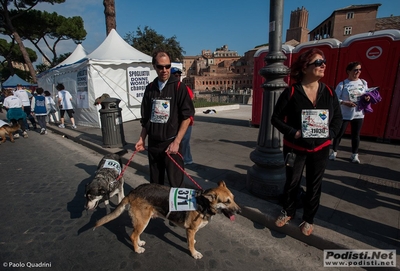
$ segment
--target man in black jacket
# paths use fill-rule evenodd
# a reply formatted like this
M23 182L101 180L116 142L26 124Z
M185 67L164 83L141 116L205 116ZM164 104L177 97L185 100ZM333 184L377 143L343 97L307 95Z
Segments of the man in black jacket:
M145 150L145 140L148 135L148 155L150 170L150 182L164 185L164 176L166 171L171 187L181 187L184 179L184 173L175 163L175 162L183 169L184 165L180 150L181 150L180 144L190 122L190 117L194 117L194 106L184 84L179 81L175 76L170 76L171 61L167 52L160 50L153 52L152 64L157 73L158 77L146 87L141 106L141 120L142 130L138 141L135 146L137 151L141 151Z

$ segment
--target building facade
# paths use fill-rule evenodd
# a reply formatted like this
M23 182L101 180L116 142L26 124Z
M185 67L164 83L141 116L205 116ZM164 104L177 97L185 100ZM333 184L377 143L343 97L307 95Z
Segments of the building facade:
M353 5L340 9L336 10L325 20L315 28L309 32L309 40L318 40L328 38L334 38L340 41L343 41L350 36L356 34L375 31L377 11L381 4L373 4L369 5Z
M209 50L202 50L201 55L184 57L183 64L185 74L184 75L183 82L196 91L220 91L224 92L232 90L252 88L252 81L254 61L254 55L256 48L245 53L245 55L241 57L236 51L229 50L227 45L225 45L212 52Z

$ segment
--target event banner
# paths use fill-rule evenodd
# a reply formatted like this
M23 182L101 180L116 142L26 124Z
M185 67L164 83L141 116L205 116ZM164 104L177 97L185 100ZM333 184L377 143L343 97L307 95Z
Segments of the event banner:
M84 69L77 72L77 108L89 108L88 93L87 71L88 70Z
M128 83L129 105L133 106L136 105L140 105L141 103L146 86L150 83L150 67L142 67L138 66L140 67L128 67L127 72L128 80Z

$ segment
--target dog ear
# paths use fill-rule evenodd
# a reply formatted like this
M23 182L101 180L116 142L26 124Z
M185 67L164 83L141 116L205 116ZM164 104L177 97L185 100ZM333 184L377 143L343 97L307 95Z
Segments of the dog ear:
M215 193L211 192L208 193L203 194L203 196L210 202L212 202L216 200L217 199L217 195Z
M221 187L225 187L226 189L226 185L224 181L221 181L217 184Z

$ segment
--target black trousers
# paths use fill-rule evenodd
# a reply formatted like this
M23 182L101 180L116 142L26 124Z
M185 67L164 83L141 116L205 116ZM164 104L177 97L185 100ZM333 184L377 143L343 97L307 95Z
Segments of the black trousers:
M299 189L304 168L306 169L306 193L303 199L303 220L311 224L312 224L320 204L322 178L326 168L329 154L329 146L328 146L319 151L311 153L298 152L294 151L296 154L296 158L293 167L286 167L286 180L284 188L283 201L283 208L287 213L288 216L294 217L296 210L296 199ZM284 147L284 157L291 149Z
M340 143L341 140L346 130L349 123L351 124L351 135L352 153L358 153L359 146L360 142L360 133L364 120L362 117L361 119L345 120L343 120L342 125L340 131L338 135L333 141L332 149L336 152Z
M154 141L149 138L148 143L148 155L150 171L150 182L159 184L164 185L164 177L166 172L171 187L182 187L184 179L184 174L170 158L174 159L183 170L185 165L181 156L177 154L170 154L171 158L165 152L168 147L174 139L166 141ZM179 151L181 154L181 146Z

